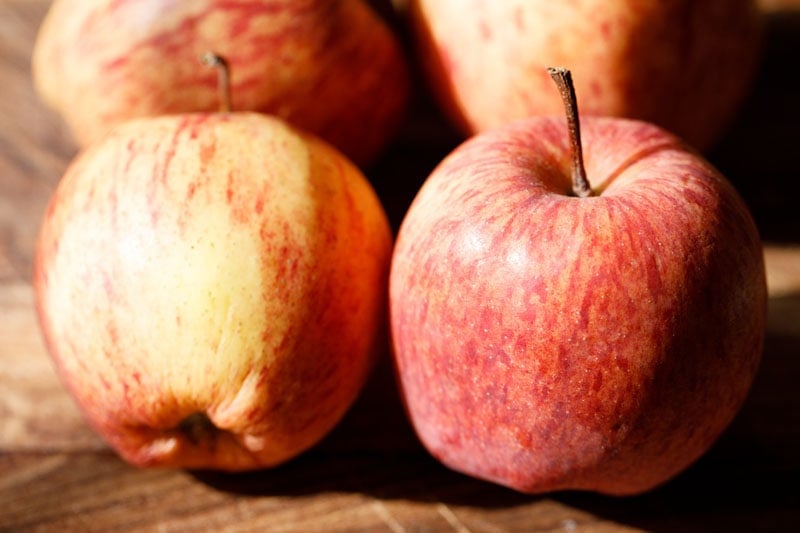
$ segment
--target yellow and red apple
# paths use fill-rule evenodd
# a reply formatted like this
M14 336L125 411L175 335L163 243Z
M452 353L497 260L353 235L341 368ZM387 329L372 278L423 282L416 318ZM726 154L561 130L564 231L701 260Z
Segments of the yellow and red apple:
M278 119L254 113L200 113L131 120L87 148L72 163L55 192L44 217L36 251L34 280L37 308L45 339L61 377L94 428L127 460L136 465L243 470L280 464L314 445L333 428L357 396L385 339L384 322L392 234L380 201L357 167L325 142L298 131Z

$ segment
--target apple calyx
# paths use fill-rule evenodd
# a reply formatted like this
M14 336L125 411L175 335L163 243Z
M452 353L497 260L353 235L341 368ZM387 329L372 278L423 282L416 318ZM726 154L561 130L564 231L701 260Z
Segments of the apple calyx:
M571 169L572 183L572 193L579 198L585 198L593 195L586 173L583 158L577 100L571 74L568 69L561 67L547 67L548 72L558 87L565 109L570 140L572 161Z
M212 51L208 51L201 56L201 60L204 65L211 67L216 68L218 72L218 87L220 98L220 112L225 113L230 112L232 108L231 99L230 67L228 61L222 56Z
M214 434L219 430L215 424L210 419L207 414L200 412L195 412L182 420L177 427L178 431L186 436L192 444L197 445L205 440L209 440L209 437Z

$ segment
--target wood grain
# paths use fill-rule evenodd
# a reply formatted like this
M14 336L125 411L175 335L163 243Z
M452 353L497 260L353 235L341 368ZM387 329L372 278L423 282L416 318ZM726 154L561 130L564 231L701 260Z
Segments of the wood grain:
M800 531L800 498L796 480L800 474L800 394L800 221L791 192L797 184L796 142L800 116L800 89L795 54L800 48L800 13L795 0L762 0L770 13L763 69L753 92L731 132L708 157L731 178L753 210L764 238L770 295L767 340L762 368L749 398L737 419L716 446L692 468L661 488L639 497L618 499L580 493L561 493L540 497L526 496L451 472L434 461L419 445L404 415L386 354L361 398L343 422L318 448L275 470L235 475L167 470L138 470L123 463L85 426L78 411L56 377L41 340L34 312L30 276L35 236L47 199L76 149L60 121L37 100L30 77L30 56L36 29L47 8L46 0L0 0L0 531L434 531ZM396 228L423 179L458 140L422 97L402 137L370 174Z

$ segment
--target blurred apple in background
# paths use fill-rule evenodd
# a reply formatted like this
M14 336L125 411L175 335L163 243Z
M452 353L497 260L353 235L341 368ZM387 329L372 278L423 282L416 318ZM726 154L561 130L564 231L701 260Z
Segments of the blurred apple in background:
M545 66L556 64L568 66L575 76L581 113L637 118L653 122L675 133L703 151L710 148L722 137L747 94L759 63L762 20L754 0L697 1L693 0L580 0L556 2L548 0L409 0L405 8L416 38L417 54L436 96L450 119L467 135L518 119L561 112L561 102L551 89Z
M800 10L800 0L757 0L759 7L767 13L784 11L788 12Z
M410 207L398 235L390 274L390 319L397 373L409 416L423 444L440 461L458 471L531 493L575 488L625 496L651 489L682 471L708 449L734 417L748 393L761 359L766 316L766 285L761 243L751 215L736 191L711 165L666 131L641 121L583 116L582 140L572 141L564 117L530 118L478 135L460 146L435 169Z
M376 159L403 122L409 90L409 74L401 46L385 21L363 0L249 0L229 3L221 0L169 1L55 0L40 29L33 55L33 73L38 92L64 119L82 145L98 138L112 125L134 117L214 109L217 97L214 73L195 68L198 56L210 49L226 57L233 71L234 109L271 113L332 143L358 164L367 165Z
M34 285L42 331L59 373L92 425L124 458L136 465L242 470L277 465L311 447L332 429L358 395L378 352L385 349L386 294L392 235L381 204L359 169L327 144L297 131L278 119L254 113L199 113L132 120L89 147L73 161L55 192L42 224L35 261Z

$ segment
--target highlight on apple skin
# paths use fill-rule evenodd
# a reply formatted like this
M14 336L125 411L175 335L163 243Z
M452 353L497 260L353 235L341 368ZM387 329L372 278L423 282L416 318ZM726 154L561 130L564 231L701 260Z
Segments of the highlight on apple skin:
M384 350L386 294L392 235L380 201L358 168L325 142L294 129L278 119L254 113L199 113L130 120L84 150L71 164L55 192L44 217L36 249L34 283L37 310L45 340L61 378L95 430L126 460L138 466L205 468L235 471L269 467L285 462L313 446L335 426L358 395L379 352Z
M330 142L363 168L376 160L396 134L405 119L410 89L409 69L401 45L389 26L364 0L247 0L235 2L216 0L171 1L55 0L42 24L35 43L32 65L35 86L42 99L61 115L81 147L99 139L111 126L136 117L214 110L217 99L215 74L195 67L197 57L210 49L227 58L232 69L233 110L255 111L275 115Z
M390 326L397 374L408 415L421 441L434 457L454 470L532 494L571 489L618 495L638 494L658 486L684 470L708 450L733 419L745 399L759 366L764 339L767 294L761 241L749 211L733 187L710 164L671 134L651 124L633 120L582 116L583 156L592 194L584 199L572 194L572 160L566 120L558 117L534 117L478 134L458 147L435 169L416 196L399 230L390 273Z

